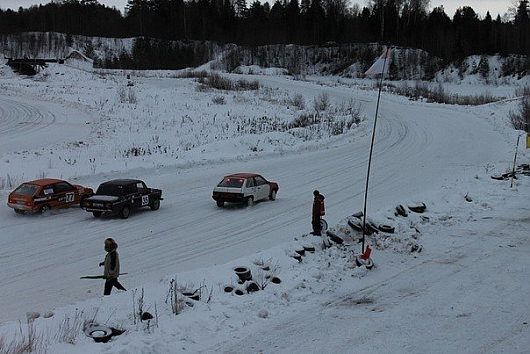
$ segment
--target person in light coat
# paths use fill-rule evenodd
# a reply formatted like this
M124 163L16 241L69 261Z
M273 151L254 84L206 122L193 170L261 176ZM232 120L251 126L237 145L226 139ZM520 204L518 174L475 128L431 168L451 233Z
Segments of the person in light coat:
M99 264L99 266L104 266L104 276L105 280L104 295L110 295L113 287L116 287L117 289L126 291L126 289L119 283L118 279L120 272L120 266L119 255L117 251L118 246L115 240L111 238L107 238L104 242L104 248L107 253L104 261Z

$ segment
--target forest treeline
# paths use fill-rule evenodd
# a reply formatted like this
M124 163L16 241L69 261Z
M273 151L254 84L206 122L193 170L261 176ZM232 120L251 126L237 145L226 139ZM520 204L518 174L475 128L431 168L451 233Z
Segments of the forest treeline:
M167 40L204 40L250 46L281 44L319 45L333 43L367 43L376 42L422 49L447 62L458 60L473 54L519 54L528 55L530 51L530 21L528 0L518 1L512 17L504 20L498 15L494 20L488 12L482 19L471 7L463 6L451 16L445 12L442 6L429 10L429 0L371 0L366 7L350 6L347 0L284 0L271 3L255 1L249 4L244 0L129 0L124 15L117 9L108 7L95 0L67 0L18 10L0 10L0 34L9 34L23 32L57 32L75 35L121 38L128 37L146 37Z

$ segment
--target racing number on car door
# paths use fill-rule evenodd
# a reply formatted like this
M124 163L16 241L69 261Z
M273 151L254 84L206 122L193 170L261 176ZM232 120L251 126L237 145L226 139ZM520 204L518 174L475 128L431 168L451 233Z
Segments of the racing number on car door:
M141 204L142 208L143 206L147 206L149 203L149 195L143 195L141 198Z
M75 198L75 193L71 192L72 193L66 193L65 196L65 203L70 203L74 202Z

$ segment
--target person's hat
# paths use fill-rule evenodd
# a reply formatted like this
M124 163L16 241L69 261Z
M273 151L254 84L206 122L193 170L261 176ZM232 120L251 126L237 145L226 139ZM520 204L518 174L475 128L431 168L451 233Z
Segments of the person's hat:
M313 193L314 196L318 196L320 194L318 190L314 190Z

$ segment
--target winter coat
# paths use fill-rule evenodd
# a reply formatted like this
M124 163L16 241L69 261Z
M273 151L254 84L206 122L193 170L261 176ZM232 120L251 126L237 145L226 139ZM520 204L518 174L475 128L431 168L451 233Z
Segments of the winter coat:
M324 215L324 196L320 194L314 197L313 205L312 214L313 219L320 219L320 217Z
M119 254L118 253L116 249L117 245L116 246L113 250L109 251L105 257L104 264L104 277L107 279L118 278L120 270Z

